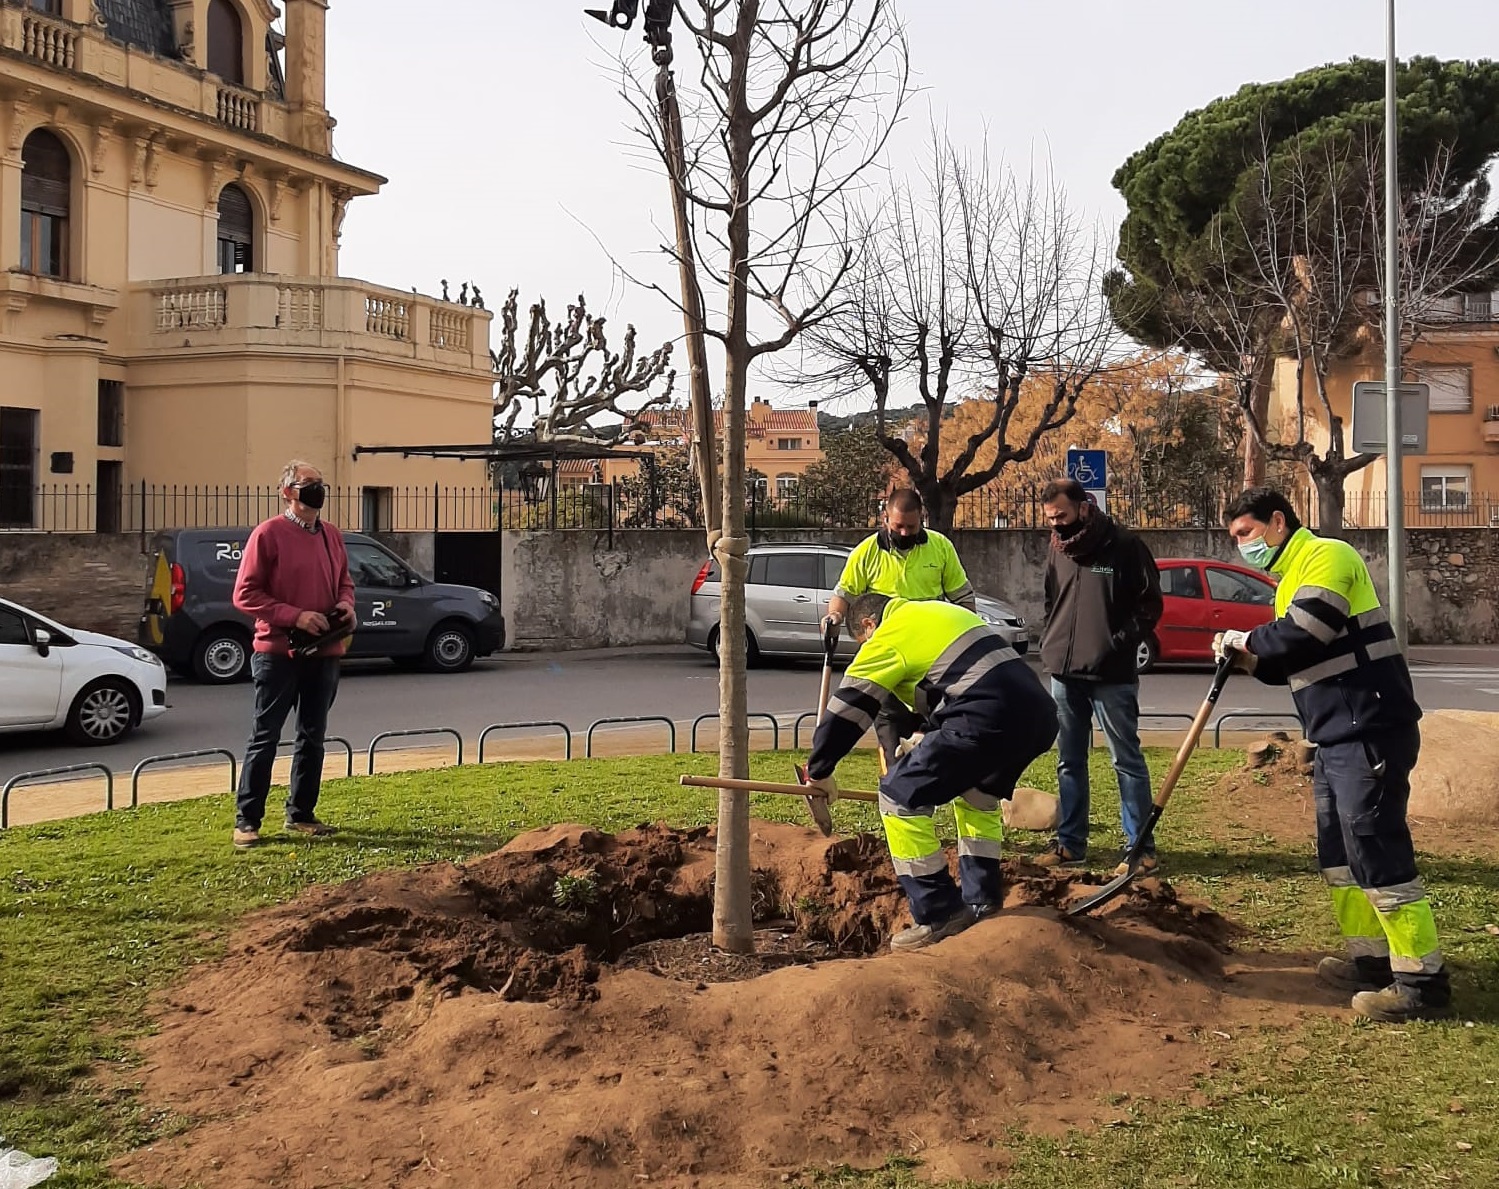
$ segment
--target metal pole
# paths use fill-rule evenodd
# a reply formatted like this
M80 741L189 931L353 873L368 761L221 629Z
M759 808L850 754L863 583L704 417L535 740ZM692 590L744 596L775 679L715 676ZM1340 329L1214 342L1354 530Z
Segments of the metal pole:
M1400 384L1401 378L1401 334L1398 289L1400 279L1397 236L1399 203L1396 26L1396 0L1387 0L1387 45L1385 122L1385 275L1385 349L1388 564L1388 613L1402 651L1408 642L1404 584L1406 565Z

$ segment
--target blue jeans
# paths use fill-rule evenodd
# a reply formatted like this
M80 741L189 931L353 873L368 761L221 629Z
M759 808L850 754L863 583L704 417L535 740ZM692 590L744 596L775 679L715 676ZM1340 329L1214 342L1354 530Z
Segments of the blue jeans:
M1133 847L1152 810L1150 778L1142 753L1138 732L1138 683L1104 683L1053 676L1050 688L1058 709L1059 735L1058 781L1061 819L1057 841L1073 858L1086 857L1089 832L1090 796L1088 757L1091 723L1096 709L1119 782L1123 826L1129 845ZM1146 842L1146 855L1155 855L1155 841L1153 835Z
M328 714L337 692L340 665L337 658L299 658L255 652L250 666L255 688L254 721L241 772L237 795L237 828L259 829L262 824L282 728L294 704L297 709L297 730L288 797L285 808L287 821L314 821L322 774Z

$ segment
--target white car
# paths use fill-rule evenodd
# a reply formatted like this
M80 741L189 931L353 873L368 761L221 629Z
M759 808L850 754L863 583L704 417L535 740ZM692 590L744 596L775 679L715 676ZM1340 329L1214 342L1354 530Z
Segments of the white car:
M72 741L83 746L116 743L142 722L155 718L166 711L166 672L160 660L150 652L126 640L92 632L70 629L15 603L0 598L0 732L33 731L64 728Z

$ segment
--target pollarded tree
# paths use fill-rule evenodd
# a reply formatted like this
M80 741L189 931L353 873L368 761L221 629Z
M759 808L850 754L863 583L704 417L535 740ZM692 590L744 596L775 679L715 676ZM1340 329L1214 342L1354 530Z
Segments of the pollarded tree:
M621 418L626 431L635 426L643 409L670 404L675 376L670 364L673 346L669 343L646 355L636 357L636 328L629 324L619 351L610 348L604 318L589 315L582 295L568 309L566 320L550 321L544 299L530 306L523 343L517 290L511 290L501 310L500 350L491 353L496 376L494 438L499 445L513 438L523 413L531 411L522 432L543 441L598 440L589 423L601 415Z

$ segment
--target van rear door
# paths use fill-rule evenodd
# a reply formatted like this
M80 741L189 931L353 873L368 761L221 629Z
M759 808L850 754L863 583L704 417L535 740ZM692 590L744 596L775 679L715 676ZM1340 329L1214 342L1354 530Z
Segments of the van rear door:
M171 546L169 536L160 535L156 538L154 551L149 555L146 568L143 610L138 626L138 644L149 649L157 649L164 643L166 622L172 610Z

